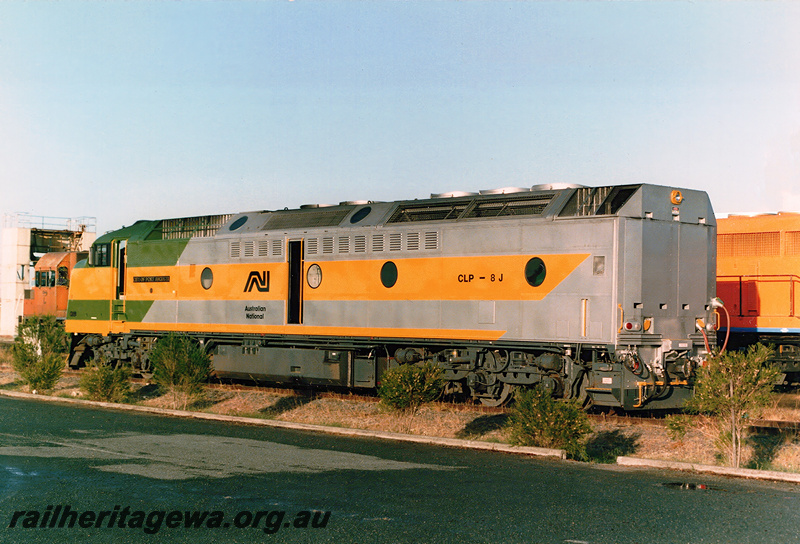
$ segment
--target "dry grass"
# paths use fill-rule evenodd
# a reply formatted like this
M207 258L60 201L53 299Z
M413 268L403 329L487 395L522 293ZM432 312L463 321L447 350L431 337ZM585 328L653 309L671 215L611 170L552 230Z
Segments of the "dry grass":
M775 469L789 472L800 472L800 443L795 439L785 439L778 445L770 464L765 467Z
M593 435L590 439L590 445L597 442L597 447L606 447L618 455L622 455L661 460L676 461L712 465L716 464L713 438L709 438L703 423L690 429L682 439L674 440L670 438L666 428L660 421L634 420L630 422L601 422L593 422Z
M772 404L763 411L762 415L763 419L779 421L800 421L800 394L796 393L784 393L780 394L776 394Z
M189 409L214 413L331 426L497 442L508 442L508 434L505 428L506 414L471 406L458 406L436 403L423 406L412 416L392 411L376 401L350 398L345 395L316 395L303 391L250 388L243 389L208 387L203 397L189 404ZM662 419L596 417L591 420L593 431L587 444L588 459L598 462L611 462L619 455L711 465L722 463L717 454L715 444L719 434L718 426L710 420L695 417L694 424L680 440L671 439ZM795 435L758 435L749 446L750 468L800 472L800 445ZM800 395L777 395L774 404L764 414L763 418L790 421L800 421ZM173 408L177 400L159 392L157 386L137 384L130 402L153 407ZM66 373L53 393L59 396L80 396L77 373ZM0 358L0 388L21 389L9 364ZM185 399L177 399L181 408Z

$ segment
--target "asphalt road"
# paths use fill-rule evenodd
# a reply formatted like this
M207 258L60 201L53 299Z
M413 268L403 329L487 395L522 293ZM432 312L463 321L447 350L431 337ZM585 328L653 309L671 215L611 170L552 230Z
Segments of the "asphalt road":
M5 398L0 398L0 543L33 542L128 542L250 542L589 543L719 543L800 542L800 486L656 471L543 460L497 453L470 451L128 413Z

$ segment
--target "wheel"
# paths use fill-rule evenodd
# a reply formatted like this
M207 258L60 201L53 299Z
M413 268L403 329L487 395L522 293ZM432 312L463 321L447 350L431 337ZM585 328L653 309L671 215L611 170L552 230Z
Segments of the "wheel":
M510 400L514 387L513 385L506 383L502 383L498 396L486 397L482 397L479 399L481 404L488 407L497 407L502 406ZM494 391L497 391L496 387Z
M483 356L483 361L480 366L488 372L495 374L504 371L507 367L509 363L508 356L498 351L487 351Z

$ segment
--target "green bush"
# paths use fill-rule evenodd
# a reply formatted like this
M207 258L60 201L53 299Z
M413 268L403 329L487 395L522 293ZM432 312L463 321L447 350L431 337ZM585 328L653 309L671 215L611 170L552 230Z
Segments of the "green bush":
M114 367L101 360L95 359L90 366L82 371L80 382L80 388L90 400L108 402L123 402L131 391L130 379L131 375L130 366L121 364Z
M68 350L67 336L62 325L58 322L54 316L32 316L23 320L18 327L18 333L12 348L12 366L19 375L22 382L28 385L32 391L48 391L53 389L61 377L66 361L66 354Z
M187 335L171 333L167 336L158 340L149 354L149 358L153 371L153 381L160 386L165 388L172 394L175 406L182 402L185 409L189 400L201 392L204 384L208 379L213 370L210 358L201 345Z
M13 363L12 351L10 345L8 346L4 345L0 345L0 365L7 365L11 366Z
M721 433L717 445L733 467L739 467L744 462L745 446L748 436L749 420L758 416L761 410L771 402L773 388L780 372L778 367L770 362L774 351L761 344L756 344L743 351L728 351L709 358L706 365L698 370L693 396L686 405L688 409L714 416L720 424Z
M406 364L387 370L382 376L378 394L384 404L394 409L406 411L413 414L422 404L436 400L440 395L444 386L444 380L442 376L442 369L430 363L419 365Z
M514 403L510 410L508 424L512 443L519 445L564 449L571 458L579 458L584 457L582 439L592 431L587 416L575 401L562 401L554 399L548 391L537 389L516 389Z
M665 422L668 436L674 441L682 441L693 425L693 417L687 414L671 414L665 417Z

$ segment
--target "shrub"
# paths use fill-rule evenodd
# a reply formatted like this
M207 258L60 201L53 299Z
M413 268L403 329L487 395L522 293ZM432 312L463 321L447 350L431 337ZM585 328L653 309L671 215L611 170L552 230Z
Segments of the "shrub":
M153 371L153 381L160 386L165 388L173 397L173 403L176 408L180 401L185 409L189 400L200 393L204 384L213 370L210 358L201 345L187 335L172 333L157 341L149 355Z
M444 380L442 376L442 369L430 363L420 365L408 364L389 369L382 375L381 382L378 392L382 402L393 409L406 411L413 414L423 404L437 399L440 395L444 386Z
M10 346L0 345L0 366L9 365L10 367L13 363L12 351Z
M717 354L709 359L707 365L699 370L693 396L687 404L687 408L715 416L720 424L721 433L717 445L725 454L732 466L739 467L743 460L744 444L747 438L748 418L757 417L759 412L771 402L773 387L780 370L770 362L772 350L761 344L756 344L743 351L728 351L723 354Z
M115 367L102 360L96 358L89 367L83 370L80 380L80 387L90 400L109 402L123 402L130 393L131 389L130 383L131 371L130 366L121 364Z
M692 426L693 424L693 417L687 414L671 414L665 417L665 422L668 436L674 441L682 441Z
M575 401L561 401L553 399L548 391L537 389L516 389L514 401L510 411L508 423L512 443L519 445L564 449L571 458L580 458L584 456L581 440L592 430L587 415Z
M67 337L63 327L54 316L32 316L23 320L18 327L18 333L12 348L12 366L19 374L22 382L26 384L34 391L40 390L47 391L52 390L60 379L66 362L65 357L68 350Z

